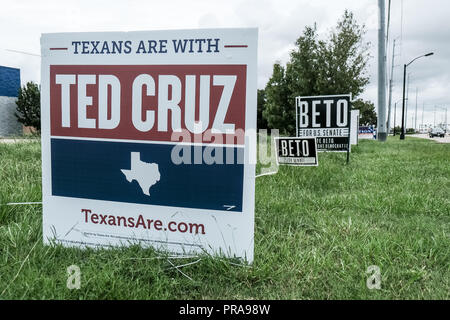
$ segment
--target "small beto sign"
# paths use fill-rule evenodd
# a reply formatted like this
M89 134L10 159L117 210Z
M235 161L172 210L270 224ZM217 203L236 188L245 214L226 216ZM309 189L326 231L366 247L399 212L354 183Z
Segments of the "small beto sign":
M137 244L178 253L211 253L253 260L254 199L256 145L256 132L256 71L257 29L203 29L138 32L44 34L41 38L42 68L42 94L43 230L45 244L53 241L69 246L111 246Z
M350 151L350 132L351 110L351 94L345 95L314 96L302 97L296 97L296 125L298 137L317 137L317 147L319 151Z
M318 164L316 138L284 137L276 137L275 140L277 163L278 165L283 164L289 165L308 166L317 166Z
M360 126L359 129L359 134L358 134L360 139L374 139L375 133L373 126Z

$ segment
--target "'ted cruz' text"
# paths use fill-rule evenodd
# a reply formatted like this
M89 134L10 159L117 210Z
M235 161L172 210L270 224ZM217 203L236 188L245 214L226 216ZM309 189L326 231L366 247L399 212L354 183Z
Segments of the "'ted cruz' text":
M52 135L67 136L81 136L111 138L148 139L151 132L151 137L169 141L171 132L180 132L184 130L192 134L200 134L208 130L215 134L234 134L237 129L245 130L244 118L240 115L245 112L246 96L246 67L241 65L219 66L214 65L200 66L153 66L51 66L51 83Z

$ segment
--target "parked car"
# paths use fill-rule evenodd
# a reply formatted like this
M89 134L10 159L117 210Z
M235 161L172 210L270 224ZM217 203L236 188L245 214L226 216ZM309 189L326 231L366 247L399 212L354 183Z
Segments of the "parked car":
M434 128L429 132L429 136L430 138L437 137L443 137L445 136L445 132L440 128Z

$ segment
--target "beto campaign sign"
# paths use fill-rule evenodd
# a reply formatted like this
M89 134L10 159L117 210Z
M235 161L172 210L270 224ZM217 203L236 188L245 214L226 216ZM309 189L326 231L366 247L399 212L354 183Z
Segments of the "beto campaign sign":
M298 137L317 137L317 147L319 151L350 151L350 146L351 94L344 95L313 96L305 97L296 97L296 125Z
M137 244L178 253L196 253L205 252L253 260L254 196L256 149L256 75L257 29L206 29L139 32L78 33L44 34L41 39L42 63L42 94L43 226L44 243L52 241L69 246L109 246Z
M308 166L308 165L317 166L318 164L317 151L316 138L309 138L287 137L275 137L276 154L277 164L295 165Z

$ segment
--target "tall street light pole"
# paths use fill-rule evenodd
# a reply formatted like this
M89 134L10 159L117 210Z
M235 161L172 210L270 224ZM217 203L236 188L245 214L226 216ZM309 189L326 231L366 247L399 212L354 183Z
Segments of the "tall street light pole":
M434 116L433 127L436 127L436 107L437 107L435 104L434 111Z
M417 101L418 93L418 89L416 86L416 101L415 114L414 129L416 132L417 128Z
M380 141L386 141L388 133L386 129L386 50L385 15L385 0L378 0L379 11L380 15L378 34L378 92L377 133L377 139Z
M447 132L447 125L448 127L447 118L447 107L444 108L442 107L435 106L435 120L436 118L436 108L438 108L445 111L445 124L444 122L445 129L446 134Z
M409 104L409 93L411 77L411 73L409 72L407 73L406 88L405 106L405 134L407 130L408 119L407 116L408 116Z
M400 139L403 140L405 139L405 89L406 75L406 71L407 67L411 64L416 60L422 57L425 57L430 56L434 54L435 53L431 52L417 57L412 60L407 64L404 64L403 86L402 113L402 126L400 135Z
M424 114L425 102L423 102L422 113L422 131L426 130L425 129L424 122Z
M389 86L388 105L388 109L387 128L387 134L389 134L391 125L391 107L392 95L393 79L394 69L395 51L396 39L394 39L393 42L392 58L391 63L391 73L389 82Z
M394 105L394 117L393 132L393 136L397 135L396 134L395 130L396 130L395 126L396 118L396 106L397 102L395 102Z

